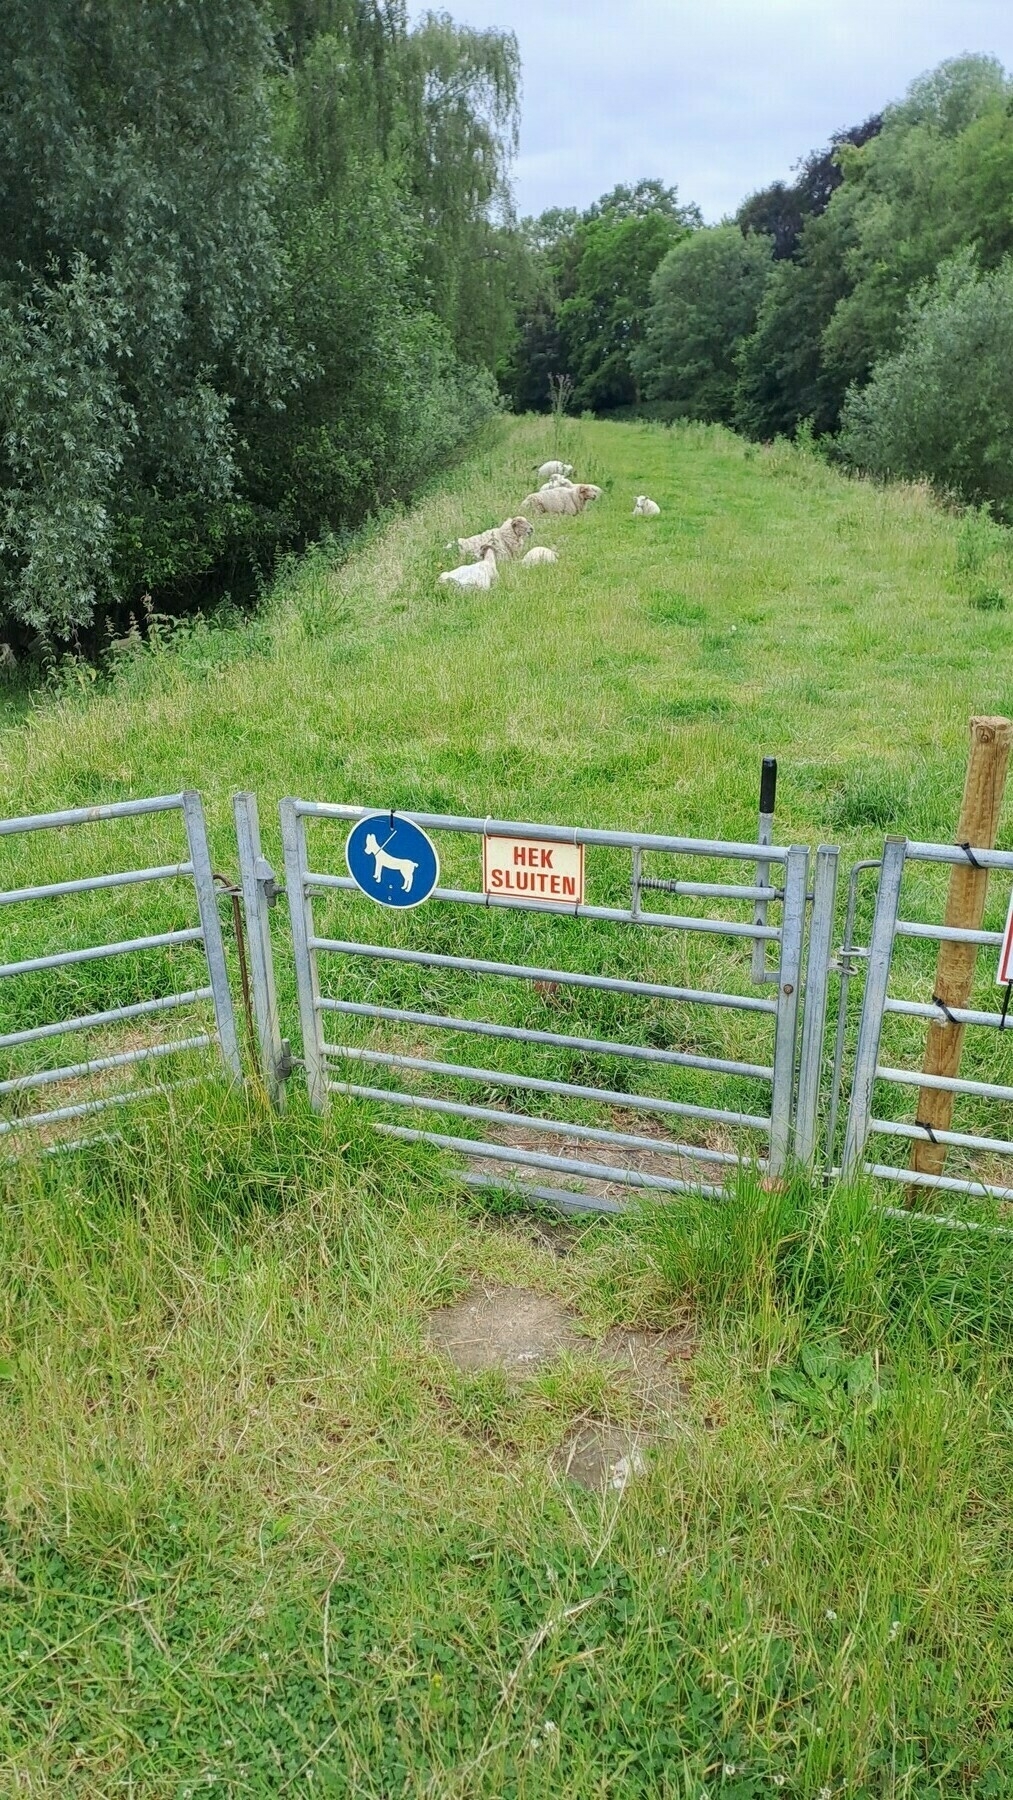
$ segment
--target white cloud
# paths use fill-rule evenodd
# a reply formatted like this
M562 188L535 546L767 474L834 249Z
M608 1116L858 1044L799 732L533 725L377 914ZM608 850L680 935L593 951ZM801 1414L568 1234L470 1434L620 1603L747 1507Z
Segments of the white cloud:
M860 121L903 93L912 78L946 58L969 50L993 53L1013 65L1013 7L1008 0L623 0L451 0L447 8L462 22L517 31L524 69L524 101L520 151L515 173L519 209L526 214L553 205L585 205L618 182L656 175L678 186L683 200L696 200L710 220L733 210L747 193L789 173L794 161L827 141L834 130Z

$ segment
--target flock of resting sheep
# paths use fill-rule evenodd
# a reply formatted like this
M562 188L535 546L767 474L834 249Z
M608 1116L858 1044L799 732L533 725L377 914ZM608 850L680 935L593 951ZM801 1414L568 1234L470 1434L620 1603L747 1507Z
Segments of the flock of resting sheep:
M535 529L527 516L519 515L508 519L501 525L469 537L459 537L446 547L456 547L462 556L469 559L461 566L438 575L439 584L488 590L497 577L499 560L518 560L525 565L551 564L557 561L557 551L546 546L524 547ZM594 484L573 482L573 465L554 460L543 463L536 473L544 485L523 500L524 514L576 516L583 512L588 503L601 497L602 489ZM633 517L654 517L660 513L660 507L645 495L637 496L633 511Z

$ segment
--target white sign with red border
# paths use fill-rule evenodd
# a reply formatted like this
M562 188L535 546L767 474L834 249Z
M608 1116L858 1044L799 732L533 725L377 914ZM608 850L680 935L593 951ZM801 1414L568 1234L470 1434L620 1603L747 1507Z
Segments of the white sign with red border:
M488 896L522 899L530 903L560 903L577 906L583 904L585 888L583 844L486 835L483 839L483 890Z
M996 981L1001 985L1006 985L1013 982L1013 894L1011 894L1010 905L1004 932Z

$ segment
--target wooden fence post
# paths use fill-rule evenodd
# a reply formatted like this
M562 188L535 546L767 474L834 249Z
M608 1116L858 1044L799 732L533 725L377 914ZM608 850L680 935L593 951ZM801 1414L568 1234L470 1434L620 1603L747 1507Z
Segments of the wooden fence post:
M1013 738L1013 722L1003 717L977 717L970 720L971 746L956 842L974 848L994 848ZM966 1008L971 997L977 953L977 945L948 941L940 943L933 996L950 1009ZM974 930L981 928L987 892L989 870L975 868L969 860L952 867L944 921L946 925ZM954 1078L959 1074L965 1026L948 1022L929 1024L922 1072ZM937 1131L951 1126L955 1095L948 1090L922 1088L916 1121ZM920 1173L941 1175L945 1163L946 1145L917 1140L912 1147L910 1169ZM907 1191L907 1204L925 1201L925 1191L915 1188Z

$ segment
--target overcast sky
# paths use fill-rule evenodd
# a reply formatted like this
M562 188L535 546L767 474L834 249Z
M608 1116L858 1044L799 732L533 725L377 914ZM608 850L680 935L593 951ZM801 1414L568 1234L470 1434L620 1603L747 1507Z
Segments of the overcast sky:
M515 181L519 212L535 214L552 205L584 206L619 182L656 175L699 204L708 222L733 211L746 194L790 172L796 159L826 142L835 129L857 123L903 92L913 77L963 50L995 53L1009 69L1013 63L1013 0L579 0L439 0L460 22L515 30L524 64L523 118Z

